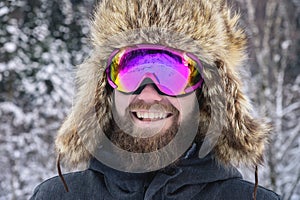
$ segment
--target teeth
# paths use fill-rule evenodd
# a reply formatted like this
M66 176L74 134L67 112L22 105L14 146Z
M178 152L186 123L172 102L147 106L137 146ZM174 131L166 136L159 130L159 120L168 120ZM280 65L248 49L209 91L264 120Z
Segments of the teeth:
M148 113L144 113L144 117L143 115L142 118L146 118L149 119L149 114Z
M142 114L139 112L136 113L138 118L142 118Z
M159 116L159 118L166 118L167 116L168 115L164 113L160 113Z
M154 119L155 114L153 113L149 113L149 115L148 115L150 119Z
M167 113L149 112L136 112L136 116L141 119L162 119L167 118Z

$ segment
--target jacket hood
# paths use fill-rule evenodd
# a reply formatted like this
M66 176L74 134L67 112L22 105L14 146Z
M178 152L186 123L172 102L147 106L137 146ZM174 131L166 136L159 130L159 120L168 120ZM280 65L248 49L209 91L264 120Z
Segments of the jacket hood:
M56 148L62 159L68 166L77 167L81 164L87 164L91 156L91 149L96 148L97 144L99 128L96 124L105 125L111 117L112 95L108 88L105 71L107 60L112 52L119 48L136 44L158 44L186 51L197 56L204 66L202 73L204 84L198 96L200 101L199 106L199 138L209 138L204 145L213 145L215 154L218 161L227 164L252 166L262 164L263 154L270 130L270 126L260 119L255 119L250 115L251 107L242 91L240 80L238 76L238 68L246 58L246 37L244 32L238 25L239 16L231 11L224 0L187 0L183 1L173 0L168 1L156 0L103 0L96 9L91 25L91 38L93 46L93 51L91 55L77 70L77 82L78 90L72 111L60 128L56 141ZM221 128L210 129L210 124L221 124ZM96 112L96 117L91 114Z

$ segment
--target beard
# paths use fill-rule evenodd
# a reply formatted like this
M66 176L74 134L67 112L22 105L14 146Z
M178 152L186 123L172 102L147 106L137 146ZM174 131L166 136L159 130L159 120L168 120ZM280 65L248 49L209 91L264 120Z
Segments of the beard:
M179 120L179 111L173 106L169 104L168 105L160 103L148 104L140 100L129 105L125 112L125 116L120 116L113 107L113 118L109 120L109 124L104 132L110 141L115 145L120 148L129 152L136 153L147 153L154 152L162 148L168 144L173 140L177 133L180 125ZM129 110L138 109L151 110L151 108L155 108L156 111L166 112L173 113L171 125L166 129L159 127L154 128L152 127L139 127L135 125ZM142 137L146 135L151 137Z
M142 172L151 171L164 168L168 165L176 165L180 159L190 147L196 134L199 121L197 113L196 104L192 106L191 112L183 114L178 111L172 104L165 104L161 102L156 102L153 104L148 104L139 100L132 103L125 109L123 116L120 116L116 110L116 106L111 107L108 121L104 122L102 129L104 138L109 140L103 140L99 137L99 149L96 149L96 155L99 155L100 161L102 157L108 166L113 166L118 170L130 172ZM135 110L135 109L172 113L171 119L166 118L169 123L165 126L153 128L153 126L142 127L137 126L133 119L133 115L130 111ZM149 137L140 137L145 135ZM152 121L148 124L152 125Z

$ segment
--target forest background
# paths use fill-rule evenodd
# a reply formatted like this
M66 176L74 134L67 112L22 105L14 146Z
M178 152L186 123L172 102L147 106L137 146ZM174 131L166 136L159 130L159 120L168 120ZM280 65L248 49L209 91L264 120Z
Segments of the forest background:
M53 143L57 130L70 110L74 96L74 77L76 65L80 64L89 55L91 47L89 41L89 21L96 2L92 0L0 0L0 170L0 200L11 200L28 199L32 193L35 186L42 181L57 174L55 166L55 156ZM241 69L241 73L245 82L244 89L254 106L254 116L266 116L267 120L273 124L274 130L266 153L264 166L259 168L260 184L275 191L282 196L284 200L300 200L300 194L300 23L300 0L231 0L231 6L240 12L242 19L240 26L245 27L249 40L249 58ZM254 181L253 173L241 168L247 180Z

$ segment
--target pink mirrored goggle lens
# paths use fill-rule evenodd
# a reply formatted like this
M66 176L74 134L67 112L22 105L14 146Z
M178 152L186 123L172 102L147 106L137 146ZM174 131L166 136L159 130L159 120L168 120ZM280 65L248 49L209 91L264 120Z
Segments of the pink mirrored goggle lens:
M197 62L186 54L186 53L167 48L163 46L152 45L129 47L120 50L109 59L107 70L107 75L109 83L112 87L122 92L128 93L132 93L138 89L145 79L150 79L162 93L172 96L176 96L189 93L201 86L203 80L199 72L201 68L200 62Z

